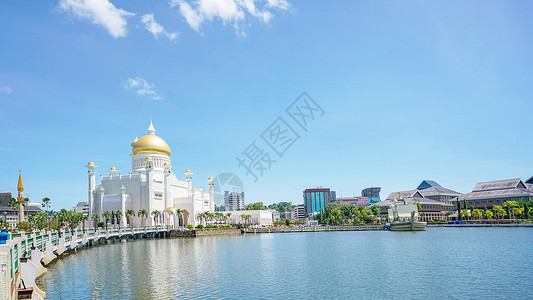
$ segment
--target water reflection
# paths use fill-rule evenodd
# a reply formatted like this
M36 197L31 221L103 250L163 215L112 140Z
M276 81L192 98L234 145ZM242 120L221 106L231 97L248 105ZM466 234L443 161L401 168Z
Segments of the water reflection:
M533 273L529 252L533 247L533 231L529 229L480 228L468 229L431 228L426 232L411 234L388 232L334 232L271 234L239 236L137 240L87 248L58 259L48 266L48 271L37 282L48 294L48 299L124 299L283 298L391 298L414 299L443 298L522 298L530 292ZM463 288L465 282L480 288Z

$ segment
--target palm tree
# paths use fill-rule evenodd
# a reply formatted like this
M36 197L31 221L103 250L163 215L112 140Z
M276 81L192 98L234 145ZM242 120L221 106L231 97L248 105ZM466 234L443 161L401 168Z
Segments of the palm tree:
M97 226L100 219L100 216L97 214L95 214L93 215L94 225L95 230L98 226Z
M231 213L227 213L226 216L226 218L224 219L226 219L228 224L229 224L229 220L231 215Z
M135 211L131 209L127 209L129 210L126 210L125 215L132 228L133 228L133 224L132 219L135 215Z
M122 212L121 210L117 210L114 212L118 227L120 228L120 221L122 217Z
M50 230L50 220L48 216L49 214L49 209L51 205L50 204L50 199L47 197L46 197L42 199L42 206L44 209L46 213L46 217L48 221L48 227Z
M144 226L145 221L149 214L148 213L146 209L140 209L138 212L138 216L141 217L143 226Z
M153 210L151 214L152 214L154 221L155 224L156 222L156 226L157 225L159 217L160 217L161 213L161 212L157 210Z
M20 204L16 198L11 198L8 203L8 206L12 209L17 213L17 216L19 213L19 206Z
M102 214L102 216L103 216L105 220L105 224L106 230L106 232L108 228L107 226L108 222L113 218L113 214L111 212L107 211Z
M82 216L81 214L80 218L83 223L82 225L83 229L84 234L85 232L85 221L88 220L88 213L82 213Z

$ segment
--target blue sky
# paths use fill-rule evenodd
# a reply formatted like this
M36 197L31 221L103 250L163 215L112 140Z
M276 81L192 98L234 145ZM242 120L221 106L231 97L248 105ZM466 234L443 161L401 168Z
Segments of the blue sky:
M145 134L151 116L158 134L166 140L172 150L173 171L180 175L187 169L194 171L193 184L206 187L208 177L227 172L236 173L244 182L248 202L302 201L302 189L319 186L330 187L340 195L357 195L367 186L381 186L383 198L394 191L414 188L425 178L460 192L468 192L480 181L533 176L531 127L533 66L533 36L532 4L526 1L470 1L466 3L443 1L245 1L229 0L173 1L64 0L23 2L0 1L0 153L2 160L0 191L16 191L17 170L22 169L26 192L34 202L50 196L54 209L67 208L87 198L86 162L94 161L103 175L113 165L126 174L130 169L131 140ZM301 137L279 158L259 137L279 116L291 122L285 110L304 90L324 109L324 115L311 120L306 132L293 123L288 123ZM255 182L235 160L254 140L277 161Z

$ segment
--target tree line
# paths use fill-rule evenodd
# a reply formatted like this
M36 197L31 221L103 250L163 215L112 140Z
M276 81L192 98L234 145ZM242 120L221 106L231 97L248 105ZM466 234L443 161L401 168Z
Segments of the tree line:
M495 219L529 219L531 216L531 206L533 206L533 202L529 201L528 202L520 201L509 201L505 202L501 205L493 205L489 210L485 205L485 209L477 209L472 205L468 208L466 200L457 200L458 216L458 220L463 220Z
M381 222L379 205L368 206L364 207L351 205L341 205L337 203L328 203L313 219L318 220L319 224L338 225L353 225L374 223Z

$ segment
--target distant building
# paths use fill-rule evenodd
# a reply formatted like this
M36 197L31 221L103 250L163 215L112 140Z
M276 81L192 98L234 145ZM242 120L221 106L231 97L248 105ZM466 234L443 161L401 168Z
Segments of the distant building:
M528 188L528 189L532 189L533 191L533 175L532 177L525 182L525 183Z
M388 209L391 205L394 199L403 198L406 203L419 203L420 207L419 212L419 219L422 221L428 221L434 219L447 220L447 212L451 212L455 210L455 206L452 201L439 201L427 198L426 199L419 190L415 189L416 190L411 190L399 192L393 192L386 199L375 204L380 207L380 215L385 217L388 213Z
M229 218L229 223L233 225L245 224L250 225L265 226L272 225L273 223L272 211L268 210L242 210L238 211L230 211L226 212L231 214ZM241 215L251 215L249 220L244 219Z
M315 188L307 189L303 191L303 196L306 216L309 216L310 214L317 213L323 210L328 203L332 203L336 201L336 192L331 190L328 188L317 187L319 188Z
M280 212L277 212L279 211L272 209L270 209L268 210L272 212L272 217L273 221L274 221L281 218Z
M88 202L78 202L77 205L72 208L72 211L77 212L83 213L87 213L88 215L89 210L89 206Z
M240 192L233 192L225 191L224 197L225 203L225 211L234 211L244 209L244 191Z
M436 200L440 201L451 202L451 200L456 198L462 196L463 194L441 186L434 181L430 180L424 180L417 188L425 198Z
M297 205L297 207L295 209L295 218L299 220L305 220L306 218L305 208L304 204L299 204L301 205Z
M336 201L338 204L343 205L347 205L364 206L368 206L369 204L369 198L367 197L344 197L342 198L337 198Z
M0 199L1 203L0 210L0 218L8 223L13 227L16 227L18 223L22 220L27 220L30 213L36 213L42 211L41 204L37 203L26 203L23 208L23 214L22 218L18 215L21 214L21 210L14 210L9 206L9 202L12 197L12 192L9 191L0 193ZM23 193L24 188L22 182L21 174L19 174L19 178L17 187L18 193L17 201L23 201L24 198Z
M380 196L381 187L370 187L362 190L361 195L363 197L367 197L370 205L378 202L381 201Z
M465 199L469 209L471 205L475 208L490 208L494 205L501 205L508 201L529 201L533 200L533 184L528 182L533 182L533 177L524 183L520 178L477 183L472 192L466 194L460 198L460 200Z

